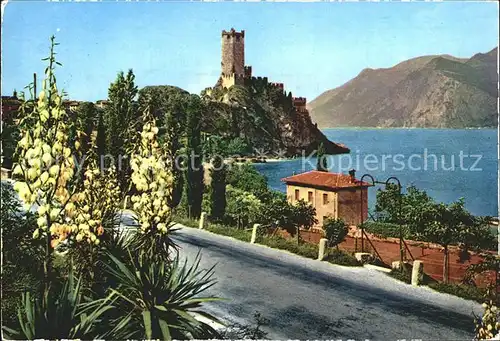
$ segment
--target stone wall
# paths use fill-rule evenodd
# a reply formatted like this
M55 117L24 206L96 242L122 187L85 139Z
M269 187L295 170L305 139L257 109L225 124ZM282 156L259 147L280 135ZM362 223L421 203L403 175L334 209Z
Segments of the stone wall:
M366 220L368 216L367 190L362 191L363 193L361 194L361 189L343 189L338 192L338 216L343 219L349 225L359 225L361 222ZM361 209L363 209L363 220L361 220Z

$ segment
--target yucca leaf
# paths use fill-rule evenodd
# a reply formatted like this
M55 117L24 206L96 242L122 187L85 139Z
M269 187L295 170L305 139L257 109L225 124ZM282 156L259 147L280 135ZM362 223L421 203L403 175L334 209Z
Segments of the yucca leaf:
M142 313L145 331L146 337L146 339L152 339L152 329L151 312L148 310L144 310Z
M170 329L168 324L165 320L161 319L159 319L159 324L161 331L163 340L167 340L168 341L172 340L171 334L170 333Z

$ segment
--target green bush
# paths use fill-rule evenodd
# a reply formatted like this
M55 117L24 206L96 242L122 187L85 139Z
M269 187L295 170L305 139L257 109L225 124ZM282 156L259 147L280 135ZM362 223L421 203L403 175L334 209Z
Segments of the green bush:
M270 247L289 251L290 252L307 258L314 259L318 258L318 246L307 243L297 245L296 240L286 239L280 236L265 236L260 239L259 243Z
M324 260L334 264L346 266L360 266L362 265L355 257L350 254L342 250L332 249L326 256Z
M486 295L487 291L486 289L473 286L469 285L448 283L436 282L434 283L430 283L429 287L439 292L445 293L460 297L465 299L472 300L482 303L484 302L484 298ZM496 300L497 307L500 304L500 295L497 295Z
M411 267L407 267L403 270L404 269L392 269L390 273L388 275L398 280L408 284L411 284Z
M363 226L365 231L370 233L378 237L383 238L388 238L392 237L395 238L399 238L400 234L400 227L398 224L388 223L370 221L364 223ZM407 230L403 225L403 236L407 239Z
M209 231L217 234L226 236L234 238L243 241L248 242L251 240L251 236L252 232L250 230L240 229L220 224L211 224L209 223L206 229Z
M484 298L487 291L486 289L470 285L450 283L439 282L424 273L423 284L439 292L449 294L466 299L476 301L480 303L484 303ZM411 283L411 279L412 267L408 263L405 270L393 269L388 275L396 279L409 284ZM496 299L497 305L500 305L500 294Z

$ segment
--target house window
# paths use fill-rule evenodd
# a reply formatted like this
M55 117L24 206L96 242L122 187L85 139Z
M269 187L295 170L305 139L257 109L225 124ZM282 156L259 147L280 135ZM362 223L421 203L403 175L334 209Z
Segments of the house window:
M297 202L300 198L299 191L297 188L295 191L295 199Z
M312 203L313 199L313 193L312 191L308 191L308 202L311 203Z
M329 194L325 193L323 195L323 205L327 205L328 203L328 195Z

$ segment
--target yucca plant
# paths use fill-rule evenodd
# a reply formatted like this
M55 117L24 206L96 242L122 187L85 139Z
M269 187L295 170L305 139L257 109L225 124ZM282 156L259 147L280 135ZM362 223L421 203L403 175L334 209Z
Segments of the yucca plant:
M193 338L198 339L217 338L220 334L208 324L197 320L193 315L197 314L211 321L218 322L216 318L202 310L202 304L218 300L218 298L209 296L199 296L216 283L212 278L213 272L213 267L207 270L199 270L200 258L198 254L193 264L188 265L187 261L181 263L178 257L170 262L153 262L146 257L140 257L130 252L128 261L124 262L109 253L109 264L105 264L107 271L117 285L109 289L108 297L99 302L94 302L86 307L88 311L93 311L104 302L111 308L103 324L107 329L99 336L108 339L160 339L164 340Z
M72 270L70 271L67 280L61 285L52 285L45 289L41 297L34 297L29 291L23 294L18 313L19 327L15 328L4 327L3 329L7 338L15 338L32 340L35 339L89 339L94 338L94 327L100 316L111 307L101 304L93 304L94 309L89 313L82 310L85 301L91 299L83 295L81 280L76 278Z

